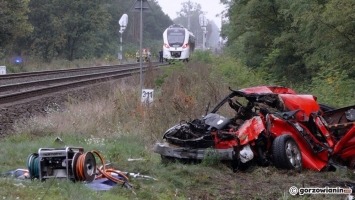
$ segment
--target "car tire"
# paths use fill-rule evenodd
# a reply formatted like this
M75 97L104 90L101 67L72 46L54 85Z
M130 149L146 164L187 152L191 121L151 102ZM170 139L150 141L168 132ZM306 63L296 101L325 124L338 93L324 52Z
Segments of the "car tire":
M276 168L283 169L294 169L300 171L302 170L302 155L299 147L291 135L285 134L275 138L272 145L272 151L273 161Z

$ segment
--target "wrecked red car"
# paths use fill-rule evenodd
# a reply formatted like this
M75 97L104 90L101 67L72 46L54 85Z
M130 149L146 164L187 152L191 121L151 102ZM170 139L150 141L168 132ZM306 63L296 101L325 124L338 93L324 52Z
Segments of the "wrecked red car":
M252 165L268 166L273 165L281 169L293 169L300 170L304 168L318 171L335 170L337 165L346 166L355 169L355 105L343 108L337 109L318 103L315 96L307 94L298 94L292 89L279 86L259 86L237 90L233 90L207 114L201 118L182 122L170 128L164 133L163 142L155 143L154 152L160 154L163 160L201 160L211 153L223 161L230 161L233 170L243 170Z

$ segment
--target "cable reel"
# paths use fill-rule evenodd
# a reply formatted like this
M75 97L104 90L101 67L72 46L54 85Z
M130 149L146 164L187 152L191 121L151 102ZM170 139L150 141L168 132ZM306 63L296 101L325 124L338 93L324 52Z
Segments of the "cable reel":
M93 153L89 152L86 153L78 152L74 155L72 163L72 169L74 177L75 180L80 181L85 181L90 182L94 180L95 179L96 171L96 161L94 156Z
M80 147L67 147L63 148L40 148L37 153L30 154L27 159L27 165L30 175L32 179L36 178L42 180L42 181L49 178L65 178L74 181L85 181L90 182L94 180L96 175L96 161L94 155L90 152L84 153L84 149Z

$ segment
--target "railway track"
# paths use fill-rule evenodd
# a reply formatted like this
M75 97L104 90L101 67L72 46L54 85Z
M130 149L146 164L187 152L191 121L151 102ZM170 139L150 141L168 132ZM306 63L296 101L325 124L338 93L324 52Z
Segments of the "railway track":
M11 84L0 85L0 106L6 104L14 104L18 101L32 97L57 92L63 90L71 89L101 82L111 80L127 77L141 72L139 64L128 64L126 65L120 65L86 68L62 70L48 71L34 72L15 74L3 75L0 77L1 81L7 80ZM144 65L142 71L146 71L147 65ZM157 67L160 65L152 66L153 67Z
M30 81L41 80L45 78L43 77L49 77L47 78L54 77L58 78L61 77L65 77L71 75L80 75L89 73L102 72L108 70L122 69L125 68L136 67L139 65L136 63L132 63L134 64L116 65L99 66L82 68L68 69L55 70L41 71L18 73L1 75L0 78L0 85L6 85L10 84L26 82Z
M85 99L88 94L92 91L92 88L99 87L99 90L104 90L108 88L101 85L110 81L127 77L138 74L140 74L140 67L138 62L133 64L119 65L85 68L62 70L47 71L0 75L0 137L5 135L13 130L13 124L20 119L26 119L39 114L46 114L46 107L52 104L60 104L68 100L68 96L79 99ZM160 63L152 63L148 66L145 62L142 69L143 74L149 68L156 69L163 65Z

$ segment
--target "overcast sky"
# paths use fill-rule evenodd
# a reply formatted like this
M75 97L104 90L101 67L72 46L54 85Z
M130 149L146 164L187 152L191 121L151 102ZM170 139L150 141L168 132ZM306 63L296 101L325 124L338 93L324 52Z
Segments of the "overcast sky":
M197 3L201 5L201 10L206 13L206 18L210 20L213 20L220 29L221 26L221 19L220 17L216 17L216 15L221 13L224 9L225 11L225 6L219 3L221 1L219 0L190 0L190 1L194 3ZM173 19L177 17L176 12L179 12L182 8L181 4L185 2L188 2L189 0L158 0L157 1L162 8L163 12L169 15L170 18Z

